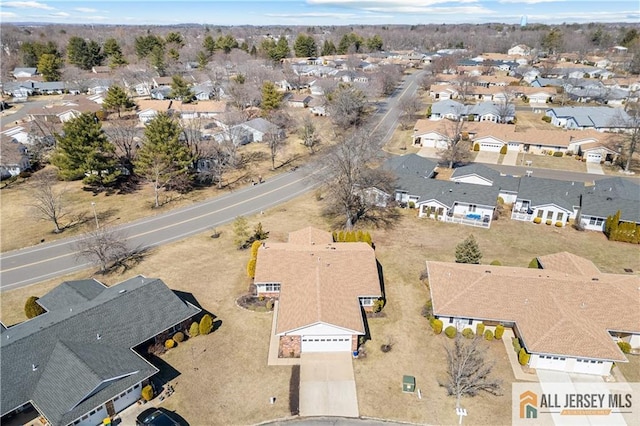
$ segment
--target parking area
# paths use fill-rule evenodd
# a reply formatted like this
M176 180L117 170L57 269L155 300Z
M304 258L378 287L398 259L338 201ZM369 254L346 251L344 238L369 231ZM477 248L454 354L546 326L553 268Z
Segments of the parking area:
M300 358L300 415L304 417L309 416L359 417L359 413L352 357L350 352L334 352L332 353L303 353Z

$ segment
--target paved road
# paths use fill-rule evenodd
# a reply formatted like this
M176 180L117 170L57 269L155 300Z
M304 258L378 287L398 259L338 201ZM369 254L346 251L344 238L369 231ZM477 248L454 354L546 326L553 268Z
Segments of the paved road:
M207 201L171 211L165 214L147 218L126 224L117 228L125 235L130 247L152 247L178 240L229 222L238 216L254 214L296 197L310 190L320 182L316 172L309 172L305 167L292 172L288 172L268 180L261 184L247 187ZM66 239L5 253L0 258L0 290L13 289L91 266L86 260L77 258L75 246L79 238Z
M254 214L294 198L310 190L319 184L321 173L316 170L321 166L310 165L292 172L288 172L268 180L262 184L242 189L232 193L160 215L143 219L116 228L124 233L130 247L149 248L184 238L231 221L237 216ZM77 256L76 243L80 237L41 244L37 246L5 253L0 256L0 291L12 289L38 282L88 267L91 264ZM413 95L417 88L416 82L420 72L407 76L403 83L387 101L379 103L379 110L372 118L377 124L375 128L383 137L385 143L390 138L397 125L399 112L396 107L398 101L401 97Z

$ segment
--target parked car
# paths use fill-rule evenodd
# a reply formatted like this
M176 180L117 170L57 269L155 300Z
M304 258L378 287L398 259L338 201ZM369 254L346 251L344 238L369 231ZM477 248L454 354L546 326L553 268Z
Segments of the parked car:
M136 417L136 426L179 426L179 423L173 419L164 411L155 408L151 408L144 411Z

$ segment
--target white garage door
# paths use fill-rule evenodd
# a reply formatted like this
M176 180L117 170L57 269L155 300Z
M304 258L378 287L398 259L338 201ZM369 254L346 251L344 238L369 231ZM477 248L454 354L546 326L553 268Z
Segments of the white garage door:
M302 336L302 343L301 352L328 352L351 351L351 336L346 336Z
M566 364L566 358L560 357L544 356L540 356L536 364L536 368L545 369L564 371Z
M596 374L600 374L603 368L602 364L595 361L577 359L574 366L573 372L577 373Z
M499 152L503 145L502 144L494 143L490 143L482 142L484 143L480 143L480 149L481 151L494 152Z
M586 162L590 162L592 163L597 162L598 164L601 160L603 155L599 154L588 153L586 157Z

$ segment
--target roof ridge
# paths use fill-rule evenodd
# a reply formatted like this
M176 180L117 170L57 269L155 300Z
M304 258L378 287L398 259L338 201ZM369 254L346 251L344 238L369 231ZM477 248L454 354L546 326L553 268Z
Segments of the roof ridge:
M320 258L318 255L316 265L316 300L317 318L319 321L322 317L321 300L321 293L320 264Z

